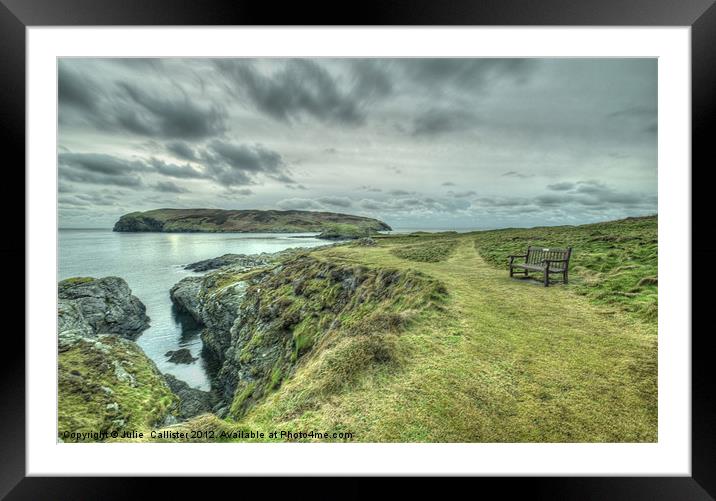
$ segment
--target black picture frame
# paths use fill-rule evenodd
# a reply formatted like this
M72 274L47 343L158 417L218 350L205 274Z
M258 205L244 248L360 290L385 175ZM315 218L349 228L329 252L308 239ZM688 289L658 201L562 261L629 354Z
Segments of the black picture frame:
M700 228L709 228L710 209L697 194L711 189L712 169L710 132L716 119L716 0L555 0L454 0L447 2L423 0L365 0L352 6L314 2L292 2L278 7L274 2L145 0L0 0L0 140L3 144L7 180L3 200L6 214L15 214L11 237L0 241L0 254L7 265L3 274L17 292L24 281L24 268L33 264L25 260L25 225L16 214L22 201L11 195L24 194L25 136L25 89L26 27L34 26L182 25L187 26L229 25L395 25L674 26L691 26L692 112L692 222L691 263L714 262L716 246ZM505 495L528 491L530 498L570 499L714 499L716 492L716 438L715 387L711 373L710 329L706 328L683 333L692 336L692 477L485 478L469 480L481 483L479 490L496 488ZM9 499L110 499L144 493L150 479L106 478L26 477L25 450L25 416L25 346L17 328L5 328L5 355L0 363L0 496ZM365 480L350 479L340 492L367 495L377 493ZM709 293L699 294L692 289L692 320L708 311ZM179 478L161 482L164 496L185 492L191 480ZM298 495L304 487L271 481L271 495ZM24 306L24 294L7 297L6 311L19 312ZM337 492L312 485L312 497L333 496ZM403 482L407 490L423 490L422 479ZM218 491L232 479L212 480L212 490Z

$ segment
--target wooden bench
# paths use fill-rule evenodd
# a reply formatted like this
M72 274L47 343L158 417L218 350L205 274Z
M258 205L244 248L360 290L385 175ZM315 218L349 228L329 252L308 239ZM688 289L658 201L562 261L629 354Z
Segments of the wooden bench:
M572 248L569 247L565 249L555 248L541 248L529 246L526 254L509 256L510 262L510 277L513 277L515 273L521 273L527 278L530 271L539 272L543 273L543 278L544 286L547 287L550 282L550 275L561 273L564 285L568 283L568 269ZM515 258L524 258L524 262L515 262ZM515 271L516 268L523 271Z

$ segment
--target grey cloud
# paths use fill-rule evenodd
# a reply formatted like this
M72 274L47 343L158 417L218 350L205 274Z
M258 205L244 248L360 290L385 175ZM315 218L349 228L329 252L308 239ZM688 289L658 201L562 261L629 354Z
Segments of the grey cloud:
M507 177L526 178L532 177L534 176L530 174L526 174L515 171L509 171L502 174L503 177Z
M363 99L376 99L384 98L392 94L393 90L393 82L390 74L385 68L386 64L391 64L383 60L369 59L350 60L354 79L353 95Z
M560 183L556 183L548 185L547 188L554 191L566 191L575 188L575 183L569 182L558 182Z
M116 206L121 199L118 196L104 190L102 192L88 193L78 193L59 197L58 201L61 206Z
M449 182L443 182L442 185L443 186L449 187L456 186L456 184L448 181Z
M576 183L576 191L580 193L592 194L596 194L605 192L610 190L605 184L600 181L594 180L589 180L585 181L580 181Z
M386 203L370 199L364 199L360 201L360 206L365 209L372 210L381 210L386 208L389 206Z
M441 213L450 213L462 210L466 210L470 207L470 203L466 200L446 199L437 199L428 197L422 198L411 198L387 200L363 199L359 202L360 207L367 210L410 213L430 212Z
M658 125L657 120L658 112L656 107L646 106L632 106L610 113L607 116L611 121L633 131L649 134L656 134L658 130Z
M609 113L607 116L611 118L624 119L630 119L634 118L641 119L645 118L650 119L655 118L657 114L657 109L653 107L641 106L632 106Z
M253 193L254 192L250 189L246 188L242 188L238 189L228 189L227 192L229 194L245 196L252 195Z
M285 183L288 185L298 184L295 180L285 173L280 173L278 174L267 174L267 176L277 181Z
M447 109L431 109L424 112L414 120L412 128L412 136L436 136L452 132L456 132L468 130L475 126L475 117L472 115L463 111Z
M531 201L523 197L481 197L474 200L473 204L479 207L523 207L531 204Z
M160 181L153 185L153 188L158 191L168 193L186 193L190 191L185 188L181 187L170 181Z
M99 91L95 83L85 75L68 69L61 61L58 66L58 100L60 106L66 106L75 107L87 112L94 112L97 105Z
M146 166L138 161L127 161L106 154L59 153L58 158L60 179L74 182L134 187L142 185L142 179L135 174L146 170Z
M147 169L141 162L129 160L124 160L110 155L93 153L60 153L58 156L59 164L95 173L100 173L108 175L124 175L129 172L143 171Z
M476 192L472 190L469 190L465 191L448 191L448 194L457 198L462 198L476 195Z
M401 61L402 65L411 82L425 86L432 90L437 90L447 85L474 90L482 90L489 84L499 81L507 81L521 84L526 83L538 64L536 60L511 58L504 59L492 58L481 59L461 58L429 58L425 59Z
M220 197L225 199L232 200L236 199L236 197L244 197L255 194L252 190L248 188L226 188L226 190L218 195Z
M328 197L323 197L316 199L321 203L326 205L346 208L351 206L352 202L349 198L345 197L327 196Z
M415 192L403 190L401 189L394 189L388 191L388 194L396 196L400 196L411 195L415 193Z
M322 205L314 200L310 199L300 198L292 198L279 201L277 204L279 208L287 210L293 209L298 210L318 210L323 209Z
M325 68L310 60L291 59L286 61L281 68L268 75L262 74L251 62L239 60L217 60L216 64L229 79L238 93L247 98L261 111L278 120L290 122L298 120L305 116L309 116L320 121L355 125L364 123L365 118L358 99L339 87L339 83Z
M281 155L276 152L266 149L260 145L249 146L241 144L236 144L220 141L212 141L209 146L209 151L222 160L232 168L255 173L260 172L269 172L274 173L279 171L284 165Z
M206 172L201 171L189 164L179 165L165 162L156 158L152 158L149 162L152 167L159 173L169 177L191 179L200 179L209 177Z
M225 186L246 185L254 183L254 177L258 174L263 174L283 183L295 183L295 180L288 175L285 164L280 154L266 148L259 144L250 146L219 141L212 141L204 154L207 165L212 177Z
M557 183L561 186L557 191L564 192L559 194L546 194L535 197L535 202L542 206L554 206L572 204L587 206L604 206L608 205L631 206L641 205L648 206L656 203L656 198L630 192L621 192L598 180L586 180L573 183ZM548 189L555 190L554 185L548 185Z
M566 195L560 195L547 194L535 197L536 202L540 205L559 205L564 204L572 200L573 197Z
M177 82L169 88L152 89L152 84L147 83L146 68L153 67L158 70L164 64L159 60L136 60L132 63L121 60L87 60L63 59L58 64L58 99L61 111L59 117L60 123L86 126L90 125L99 130L125 132L148 137L188 139L200 139L221 134L225 131L226 112L221 106L200 104L182 89ZM124 73L135 79L131 82L125 79L109 84L112 74L106 71L108 61L120 66Z
M134 175L110 175L85 171L80 171L68 169L61 169L59 174L60 179L74 182L110 186L138 187L143 185L142 179Z
M175 156L181 159L186 160L193 161L198 160L196 153L193 148L186 143L179 141L171 142L166 145L166 149Z
M590 195L592 198L600 203L606 203L628 205L634 205L647 202L644 196L634 193L628 193L620 192L605 184L599 181L581 181L577 183L577 187L574 193Z
M225 112L217 106L207 107L202 107L193 101L186 95L180 99L174 99L167 97L159 98L148 93L127 82L120 82L118 85L126 99L125 103L116 106L117 120L124 128L131 132L144 135L172 138L199 139L219 135L225 131ZM125 107L127 101L135 106Z

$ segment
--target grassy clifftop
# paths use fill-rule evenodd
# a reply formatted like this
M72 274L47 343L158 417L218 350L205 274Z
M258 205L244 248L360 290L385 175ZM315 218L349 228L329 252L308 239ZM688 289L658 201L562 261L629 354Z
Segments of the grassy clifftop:
M264 232L289 233L333 231L338 228L362 235L379 231L391 230L390 226L379 220L358 216L338 213L291 210L282 211L276 210L232 210L210 209L158 209L142 212L135 212L123 215L114 225L114 231L123 232Z
M245 315L232 331L233 343L229 352L246 370L238 380L228 417L203 416L171 428L175 431L200 429L216 431L215 440L246 440L238 432L272 430L350 432L352 441L371 442L654 442L657 438L657 325L649 303L656 309L656 217L572 227L377 237L373 245L352 244L309 251L306 256L257 276L217 275L216 285L227 290L237 281L249 281ZM540 245L573 245L575 256L571 285L546 288L507 277L505 255L521 250L532 241ZM316 439L308 437L297 440L343 440L342 436Z

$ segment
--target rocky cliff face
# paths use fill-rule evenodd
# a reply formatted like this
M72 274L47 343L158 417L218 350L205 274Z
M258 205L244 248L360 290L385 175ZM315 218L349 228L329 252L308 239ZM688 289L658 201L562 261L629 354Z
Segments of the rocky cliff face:
M345 372L325 387L350 382L359 372L372 364L390 361L393 337L399 333L414 311L445 293L438 283L416 273L327 262L306 254L293 257L279 264L256 271L237 270L227 267L198 278L186 278L172 289L172 297L177 306L189 312L206 326L202 336L205 346L219 362L220 368L214 380L214 387L223 402L224 409L234 418L240 417L249 408L281 385L282 381L292 375L302 360L316 352L326 352L337 346L342 361L336 365L345 364Z

